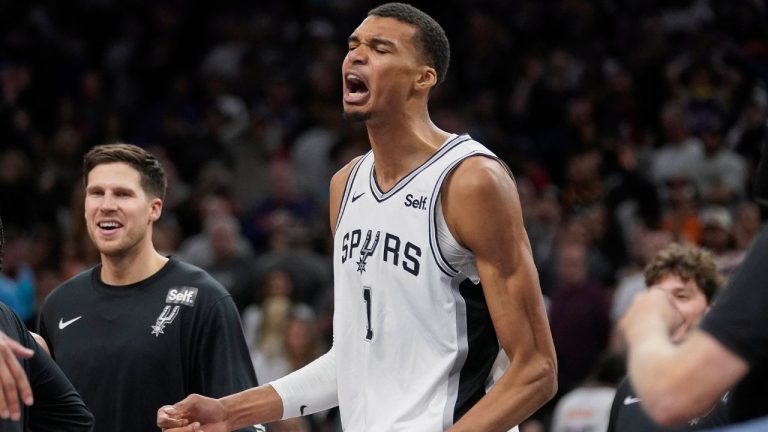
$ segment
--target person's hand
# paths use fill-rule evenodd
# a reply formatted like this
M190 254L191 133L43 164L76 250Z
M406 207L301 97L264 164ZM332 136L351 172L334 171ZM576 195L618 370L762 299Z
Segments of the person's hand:
M21 420L21 412L19 400L20 398L25 405L29 406L33 404L33 394L26 374L18 358L30 358L34 353L34 351L25 347L9 337L4 333L0 331L0 418L7 419L9 418L15 421Z
M226 410L219 400L193 394L183 400L171 406L167 405L160 408L157 415L157 426L161 428L163 432L228 432L230 429L226 420Z
M619 326L627 339L631 339L633 334L639 330L642 332L646 327L652 323L654 319L658 319L664 325L666 330L670 335L679 327L684 323L683 317L670 301L667 293L662 290L656 289L650 289L637 295L629 308L620 321Z

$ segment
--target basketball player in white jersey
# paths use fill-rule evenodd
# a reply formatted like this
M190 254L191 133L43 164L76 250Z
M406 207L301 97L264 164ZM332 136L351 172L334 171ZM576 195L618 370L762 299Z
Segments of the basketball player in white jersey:
M334 233L334 275L335 279L334 344L330 351L308 366L274 382L218 400L195 395L158 411L158 426L167 431L227 431L243 425L268 422L317 412L338 405L344 430L355 432L417 431L509 431L555 395L557 362L514 181L505 166L487 149L466 135L457 136L440 130L430 120L427 105L430 90L445 78L449 55L448 40L437 22L412 6L390 3L374 9L349 38L349 50L342 67L344 117L366 123L372 150L337 172L331 183L331 227Z

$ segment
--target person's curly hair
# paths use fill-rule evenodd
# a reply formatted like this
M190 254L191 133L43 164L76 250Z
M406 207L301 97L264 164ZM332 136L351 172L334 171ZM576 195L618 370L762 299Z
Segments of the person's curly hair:
M723 284L724 280L718 269L713 256L709 251L699 247L674 243L659 251L647 266L644 272L646 286L650 287L668 276L678 276L683 282L694 281L707 298L707 302L711 303L714 296Z

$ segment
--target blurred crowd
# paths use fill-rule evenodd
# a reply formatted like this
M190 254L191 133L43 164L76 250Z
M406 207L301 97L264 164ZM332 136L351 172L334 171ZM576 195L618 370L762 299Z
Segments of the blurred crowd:
M260 381L274 379L309 362L329 347L332 309L331 239L328 226L327 189L332 173L369 147L363 127L342 120L340 66L352 28L378 2L345 0L221 1L140 0L0 1L0 213L6 225L5 274L0 276L0 298L34 326L36 309L54 286L99 261L83 225L81 156L95 144L122 141L144 146L162 160L170 181L162 218L155 226L155 245L162 251L205 268L231 292L238 306ZM453 48L447 80L431 95L433 121L444 130L467 133L496 152L514 171L550 317L559 363L560 395L581 384L608 353L621 354L622 346L612 329L636 292L645 289L641 270L654 253L673 240L711 249L724 275L734 270L762 223L762 213L752 199L751 183L768 119L768 5L760 0L448 0L439 2L413 1L443 25ZM327 418L315 418L287 426L282 430L329 430Z

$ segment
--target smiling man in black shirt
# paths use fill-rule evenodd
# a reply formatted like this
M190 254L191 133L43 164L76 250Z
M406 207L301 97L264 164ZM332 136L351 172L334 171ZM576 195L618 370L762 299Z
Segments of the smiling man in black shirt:
M67 281L51 293L42 308L38 329L50 347L52 355L79 391L95 415L95 431L156 431L155 418L157 408L192 392L218 397L255 386L257 382L233 300L224 288L203 270L157 252L152 242L152 226L161 214L166 185L165 174L157 159L141 148L127 144L96 146L86 154L84 162L85 196L85 221L89 235L100 253L101 263Z

